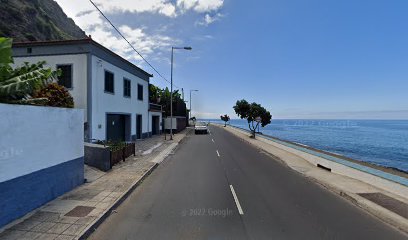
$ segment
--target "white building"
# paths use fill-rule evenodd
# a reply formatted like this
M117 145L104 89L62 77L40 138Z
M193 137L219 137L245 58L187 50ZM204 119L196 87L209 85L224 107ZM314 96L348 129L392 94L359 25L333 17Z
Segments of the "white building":
M153 134L161 133L161 109L149 104L149 79L153 76L91 39L91 38L78 40L36 42L18 43L13 44L13 54L15 65L19 66L25 62L34 63L41 61L46 61L46 66L55 69L60 69L62 74L59 78L59 83L68 89L74 99L75 108L85 109L84 121L85 138L99 140L123 140L128 141L145 138Z

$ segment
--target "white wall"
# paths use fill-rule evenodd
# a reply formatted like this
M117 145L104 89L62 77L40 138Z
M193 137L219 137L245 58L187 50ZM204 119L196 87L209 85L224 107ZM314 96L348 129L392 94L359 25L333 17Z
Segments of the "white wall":
M159 112L150 112L149 110L149 132L152 132L152 116L159 116L159 125L160 125L159 129L161 132L162 128L162 123L163 119L162 118L162 114Z
M106 140L106 113L131 114L131 135L136 135L136 114L142 115L142 129L143 133L147 133L149 131L148 100L148 82L121 69L95 56L92 56L92 89L93 93L92 100L92 138L95 139ZM104 88L104 71L107 70L114 73L114 94L105 93ZM131 82L131 98L123 97L123 78L128 78ZM143 97L143 101L138 100L137 95L137 84L143 85L144 92Z
M36 63L40 61L46 61L46 66L54 70L56 69L56 65L63 64L72 64L73 68L73 88L69 90L70 93L74 99L75 108L83 109L86 110L87 106L87 54L77 54L75 55L69 55L47 56L19 57L14 57L14 66L21 66L25 62ZM87 114L84 114L84 121L87 121Z
M0 104L0 172L0 182L2 182L72 160L77 159L84 156L83 137L83 110L75 109L31 106L4 104Z
M174 116L172 121L170 117L168 117L164 119L164 125L165 129L170 129L172 125L172 129L174 130L177 129L177 118L175 117Z

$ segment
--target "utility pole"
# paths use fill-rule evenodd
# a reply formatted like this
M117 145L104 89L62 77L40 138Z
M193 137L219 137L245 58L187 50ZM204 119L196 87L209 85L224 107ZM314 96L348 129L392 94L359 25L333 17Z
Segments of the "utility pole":
M189 114L190 114L189 118L191 119L192 115L191 117L192 113L192 102L191 95L193 94L191 94L193 91L197 92L200 90L190 90L190 108Z
M192 48L190 47L182 47L184 48L178 47L172 47L171 56L171 84L170 109L170 126L170 140L173 140L173 104L173 60L174 50L177 49L192 50Z

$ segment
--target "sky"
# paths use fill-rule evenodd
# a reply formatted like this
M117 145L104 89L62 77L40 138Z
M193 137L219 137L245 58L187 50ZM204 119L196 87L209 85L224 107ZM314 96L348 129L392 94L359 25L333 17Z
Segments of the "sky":
M408 13L408 1L404 0L307 0L145 0L93 0L141 53L166 79L170 80L170 63L171 47L191 46L193 51L177 50L174 56L174 88L184 88L185 101L190 101L190 89L200 90L192 93L192 113L198 118L218 118L222 113L237 118L232 108L237 100L243 99L260 104L270 111L274 119L408 119ZM88 0L56 0L67 14L92 38L153 75L151 83L162 87L171 86L156 73L119 37Z

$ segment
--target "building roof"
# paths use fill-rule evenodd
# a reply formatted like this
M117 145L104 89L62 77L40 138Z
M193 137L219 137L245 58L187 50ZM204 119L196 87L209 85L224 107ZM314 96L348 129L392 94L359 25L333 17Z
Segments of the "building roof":
M153 75L145 71L107 48L95 41L90 37L89 38L73 40L40 41L32 42L17 42L13 43L13 57L47 56L54 55L62 55L73 54L90 53L124 69L148 81L150 77L153 77ZM31 52L26 51L27 48L33 48Z

